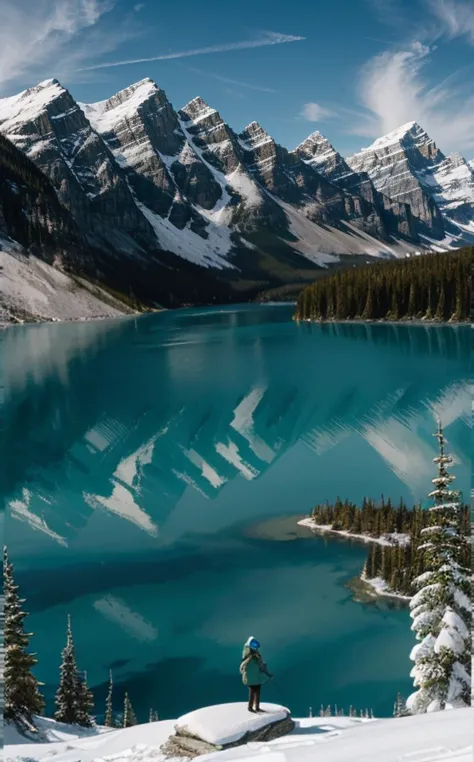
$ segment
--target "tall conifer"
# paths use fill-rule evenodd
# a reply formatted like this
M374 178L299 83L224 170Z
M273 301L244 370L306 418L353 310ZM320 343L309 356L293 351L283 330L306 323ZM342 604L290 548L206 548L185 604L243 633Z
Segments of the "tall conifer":
M407 700L407 706L413 714L423 713L451 708L471 706L471 613L470 584L471 570L462 562L466 555L468 539L461 530L461 505L459 501L460 493L451 489L451 484L455 477L448 472L448 465L452 463L452 457L445 453L446 440L440 423L435 435L438 439L440 455L434 459L438 469L438 476L432 480L436 488L429 493L435 504L429 509L431 524L421 530L421 543L417 551L424 553L426 571L414 581L418 591L410 603L413 630L419 643L413 648L410 657L415 662L411 672L416 690Z
M32 724L34 715L40 715L44 708L44 700L39 691L40 684L33 674L32 669L37 663L36 657L28 651L32 633L25 632L24 623L27 613L23 611L22 605L25 601L19 597L18 587L15 583L13 566L8 557L6 546L4 552L4 644L5 652L4 675L4 718L20 723L25 722Z

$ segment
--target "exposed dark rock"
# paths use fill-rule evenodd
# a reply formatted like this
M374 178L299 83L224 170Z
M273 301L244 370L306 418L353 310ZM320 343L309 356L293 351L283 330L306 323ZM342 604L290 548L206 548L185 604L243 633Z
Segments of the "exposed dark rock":
M195 736L190 735L182 730L177 730L175 734L169 738L168 742L161 748L161 752L169 757L177 757L193 759L198 756L244 745L253 742L267 742L287 735L293 731L295 724L291 717L287 716L285 719L269 724L259 730L247 732L238 741L220 746L211 744Z

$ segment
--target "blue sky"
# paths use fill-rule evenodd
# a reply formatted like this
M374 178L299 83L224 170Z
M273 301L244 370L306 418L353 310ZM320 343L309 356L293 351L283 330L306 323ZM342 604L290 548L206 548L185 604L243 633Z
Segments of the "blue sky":
M255 119L280 143L291 149L317 128L345 155L351 154L402 123L416 119L446 152L457 150L472 159L474 152L474 0L334 0L322 3L315 0L239 0L238 4L217 0L166 0L2 0L0 11L0 96L10 95L45 78L57 77L79 101L90 102L105 98L135 81L150 76L162 87L175 107L180 107L199 94L238 131Z

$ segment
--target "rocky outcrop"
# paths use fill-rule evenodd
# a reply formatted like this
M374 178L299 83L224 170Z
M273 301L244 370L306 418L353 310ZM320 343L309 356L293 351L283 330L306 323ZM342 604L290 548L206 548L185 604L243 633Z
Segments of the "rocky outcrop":
M275 721L266 725L260 729L246 732L236 741L225 744L213 744L180 728L169 739L165 745L161 748L161 752L169 758L183 758L192 759L198 756L228 749L254 742L267 742L287 735L294 730L295 724L289 715L284 719Z
M341 188L330 182L313 167L306 164L297 152L291 152L276 143L257 122L252 122L239 136L246 167L263 186L273 195L287 203L297 206L312 221L338 227L343 221L349 221L370 234L383 239L386 235L384 224L378 212L371 203L359 196L344 192Z
M435 166L440 164L445 159L434 142L418 124L414 122L405 125L388 135L378 139L370 146L346 161L355 172L365 173L369 176L377 190L392 200L408 203L416 222L417 232L430 238L441 240L445 237L445 225L441 211L433 193L434 189L430 181Z
M384 224L387 234L402 236L411 240L417 241L416 226L408 203L398 202L377 191L368 173L354 171L343 158L320 132L316 131L297 147L296 152L307 164L323 175L331 182L351 194L359 196L373 206L378 212Z
M0 233L17 242L29 251L45 261L71 267L79 260L84 261L92 256L86 240L77 224L70 213L60 202L54 188L46 176L28 157L0 133Z
M420 180L428 187L446 220L467 228L471 228L474 234L474 162L469 163L458 153L453 153L444 158L438 152L438 161L432 166L420 173Z
M53 78L0 103L0 131L32 159L37 166L50 178L60 200L71 212L93 246L131 253L143 251L143 246L154 246L154 236L151 227L139 212L123 174L101 137L93 129L82 111L67 90Z

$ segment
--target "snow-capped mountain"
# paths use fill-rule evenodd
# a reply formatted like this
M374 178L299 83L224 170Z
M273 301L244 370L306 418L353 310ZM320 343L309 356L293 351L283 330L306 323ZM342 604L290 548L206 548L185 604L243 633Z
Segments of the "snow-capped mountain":
M370 146L346 161L354 171L367 173L378 191L391 198L408 203L414 215L418 220L418 232L428 242L440 241L460 245L474 242L474 168L459 154L445 156L426 132L415 122L411 122L378 139Z
M346 161L320 132L316 131L312 134L296 148L296 153L310 166L325 177L332 183L355 195L359 196L374 206L377 210L384 224L387 234L400 235L416 241L417 237L414 220L409 204L391 199L387 196L377 191L369 175L365 172L355 172Z
M106 246L117 250L136 254L140 252L140 238L145 246L154 244L153 232L137 209L130 190L104 142L91 127L84 114L67 90L61 86L57 80L52 79L41 83L36 87L1 101L0 112L0 130L21 150L51 179L59 199L72 213L76 221L87 234L91 244L102 248Z
M79 271L83 262L91 261L92 253L80 229L69 212L61 203L52 184L31 160L0 133L0 309L0 324L13 322L19 319L67 319L121 315L133 310L99 288L77 277L73 279L65 272L60 272L58 266L67 271Z
M409 168L399 182L393 167L393 139L385 138L347 163L318 132L291 152L280 145L254 121L238 136L215 109L197 97L177 112L163 91L150 79L141 80L101 103L80 104L53 78L10 98L0 99L0 131L47 175L62 208L68 211L81 242L75 257L75 270L148 303L173 305L188 302L231 301L269 288L312 281L318 268L336 264L343 255L398 256L421 248L419 232L446 245L445 219L449 216L459 235L449 232L454 245L462 232L467 236L472 227L472 166L459 157L444 157L418 126L409 140L399 136L403 144L401 159ZM436 157L435 171L431 172L429 162Z

